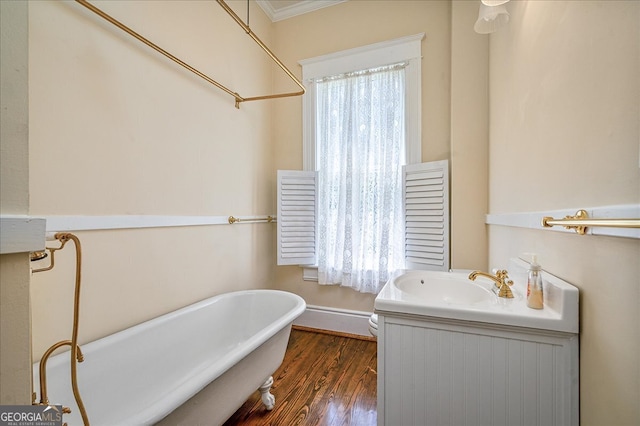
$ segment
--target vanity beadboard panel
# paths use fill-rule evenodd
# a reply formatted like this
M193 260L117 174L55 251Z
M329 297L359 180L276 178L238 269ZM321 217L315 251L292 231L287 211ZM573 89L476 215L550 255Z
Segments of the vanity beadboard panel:
M378 425L506 425L579 425L578 391L578 335L487 324L419 318L379 314L378 356Z

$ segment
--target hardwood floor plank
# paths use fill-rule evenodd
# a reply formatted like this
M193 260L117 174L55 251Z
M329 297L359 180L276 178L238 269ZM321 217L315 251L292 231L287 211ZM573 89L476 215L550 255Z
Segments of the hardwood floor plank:
M307 330L293 329L282 366L274 374L274 384L271 391L277 399L273 411L266 411L257 392L226 422L225 426L245 425L276 426L303 425L334 426L356 425L361 426L376 425L377 417L376 405L377 365L376 341L355 339L332 334L317 333Z

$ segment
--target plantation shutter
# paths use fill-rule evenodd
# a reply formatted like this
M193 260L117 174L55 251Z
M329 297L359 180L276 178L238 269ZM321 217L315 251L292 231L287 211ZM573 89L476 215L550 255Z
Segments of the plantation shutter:
M277 174L277 265L312 265L316 263L316 189L317 173L313 171L287 171L279 170Z
M403 196L405 220L405 267L409 269L438 270L448 271L450 267L449 252L449 190L448 161L441 161L408 165L403 167Z

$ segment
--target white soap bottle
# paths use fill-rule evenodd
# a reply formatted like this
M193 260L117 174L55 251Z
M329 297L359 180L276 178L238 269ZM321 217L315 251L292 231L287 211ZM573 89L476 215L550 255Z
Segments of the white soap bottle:
M544 305L543 296L543 286L541 274L541 267L537 262L537 256L533 254L531 263L528 271L527 284L527 307L534 309L543 309Z

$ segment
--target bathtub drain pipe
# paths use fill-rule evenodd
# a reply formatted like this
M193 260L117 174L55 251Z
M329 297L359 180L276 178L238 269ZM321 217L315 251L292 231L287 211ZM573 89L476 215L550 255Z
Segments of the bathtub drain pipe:
M40 362L39 374L40 384L40 402L36 403L34 394L33 405L49 405L49 401L46 388L46 363L51 354L57 349L66 345L70 346L71 364L71 381L73 393L85 426L89 426L88 416L79 391L77 381L77 362L81 362L85 359L77 343L79 323L79 314L81 279L81 245L78 237L70 233L58 233L53 237L62 243L59 248L46 248L51 254L51 267L33 270L33 272L39 272L52 269L54 265L54 252L63 248L69 240L74 242L76 254L76 265L73 320L72 340L66 340L60 341L51 346L44 354ZM63 413L70 413L69 407L63 407Z

